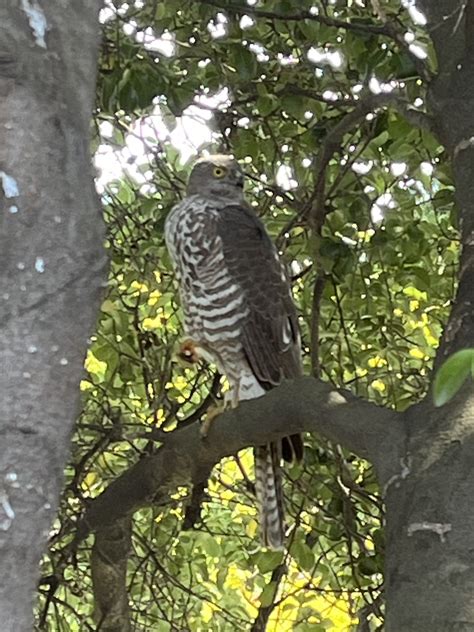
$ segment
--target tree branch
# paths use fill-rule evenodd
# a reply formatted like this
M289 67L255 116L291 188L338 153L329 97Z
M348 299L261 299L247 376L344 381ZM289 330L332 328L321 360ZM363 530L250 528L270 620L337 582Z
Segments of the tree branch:
M272 572L269 585L273 585L273 597L271 603L267 605L260 604L259 610L250 630L250 632L265 632L269 618L275 608L277 595L280 584L287 571L287 567L285 562L281 562Z
M94 617L100 630L104 632L128 632L131 628L130 613L126 581L127 562L131 547L131 519L128 516L105 529L97 531L91 557L91 569L95 606Z
M320 378L321 372L319 357L320 346L319 335L319 330L322 298L326 283L326 277L323 272L321 272L316 274L313 289L310 332L311 348L311 365L312 375L316 378Z
M330 385L309 377L304 377L297 380L285 382L262 398L242 403L236 409L223 413L212 426L206 439L201 438L197 424L171 433L168 439L156 454L144 458L112 483L89 507L78 525L76 543L86 537L89 532L105 527L147 505L167 504L171 492L178 486L186 486L202 480L204 474L221 459L251 445L259 445L296 432L317 432L349 449L374 463L382 484L397 473L404 448L405 432L403 415L360 399L347 392L337 391Z
M432 119L423 112L416 109L411 104L398 94L392 93L369 94L359 101L352 111L343 116L339 123L331 129L325 139L318 157L315 181L316 183L314 190L308 202L307 212L312 227L318 234L325 218L324 202L325 198L325 176L326 170L333 155L341 146L344 135L350 131L371 112L379 108L392 107L402 114L408 121L415 126L432 131L433 127Z
M338 28L377 35L384 35L391 38L393 37L393 33L391 29L384 25L378 25L355 22L349 22L335 18L305 10L302 10L295 13L284 13L264 10L247 5L239 5L230 3L226 3L222 0L200 0L201 4L205 4L240 15L247 15L285 21L289 22L294 21L310 20L331 27Z
M393 20L393 17L389 17L380 4L379 0L372 0L371 4L374 12L384 25L388 32L390 37L399 45L400 49L404 51L411 58L416 70L420 76L425 82L429 83L432 78L431 73L425 61L413 54L408 43L405 40L405 29L401 23Z

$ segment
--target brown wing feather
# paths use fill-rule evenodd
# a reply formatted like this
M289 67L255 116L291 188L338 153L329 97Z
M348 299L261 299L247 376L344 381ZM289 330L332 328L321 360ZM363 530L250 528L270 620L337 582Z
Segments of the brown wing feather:
M299 331L296 309L291 296L290 285L283 265L279 259L276 249L262 223L249 206L236 204L224 207L219 213L219 220L217 230L223 244L225 261L230 272L244 291L249 314L244 324L242 342L247 359L256 377L263 388L267 390L281 383L282 379L290 379L302 375L302 369ZM298 434L282 439L282 455L285 460L301 459L303 454L302 437Z
M276 250L262 223L250 207L242 205L233 205L223 208L219 215L218 231L223 243L225 261L231 273L245 293L249 315L244 325L243 346L250 364L263 388L268 389L279 384L285 378L291 379L302 374L300 354L297 314L291 295L290 287Z

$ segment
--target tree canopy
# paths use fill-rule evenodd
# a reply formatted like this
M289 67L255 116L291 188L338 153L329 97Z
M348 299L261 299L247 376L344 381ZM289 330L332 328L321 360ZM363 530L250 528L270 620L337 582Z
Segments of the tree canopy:
M380 629L383 623L384 501L372 464L320 435L307 435L305 461L285 471L285 493L289 530L287 552L262 550L258 538L251 449L245 449L200 472L200 481L167 481L166 492L145 503L127 472L199 421L227 386L213 366L183 367L173 356L182 330L182 317L162 232L167 212L182 197L193 154L204 151L233 153L247 173L246 194L270 232L290 270L301 325L306 373L391 411L404 411L427 395L439 340L457 289L459 237L450 163L426 107L427 85L437 68L432 44L425 31L423 15L411 3L346 0L311 1L137 0L128 3L108 2L101 13L102 35L93 135L106 225L110 272L97 326L88 350L81 386L83 407L76 430L59 514L51 531L49 549L43 561L36 615L38 628L52 630L200 630L307 631ZM92 534L77 537L78 524L113 481L130 480L128 491L134 513L111 524L101 517ZM196 459L206 446L196 445Z

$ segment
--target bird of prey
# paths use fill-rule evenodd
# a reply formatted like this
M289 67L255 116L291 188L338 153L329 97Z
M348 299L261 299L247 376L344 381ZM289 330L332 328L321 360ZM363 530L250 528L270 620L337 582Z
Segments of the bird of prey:
M244 178L240 166L228 155L212 155L196 161L189 179L186 197L171 210L165 225L165 238L179 283L186 338L180 352L194 362L201 358L213 362L228 379L231 404L235 405L240 401L260 397L284 380L301 376L302 369L298 321L285 268L262 222L244 198ZM301 459L304 450L300 434L294 434L276 443L268 443L254 449L255 461L256 493L259 509L262 544L272 548L282 548L284 543L284 517L281 475L281 460Z

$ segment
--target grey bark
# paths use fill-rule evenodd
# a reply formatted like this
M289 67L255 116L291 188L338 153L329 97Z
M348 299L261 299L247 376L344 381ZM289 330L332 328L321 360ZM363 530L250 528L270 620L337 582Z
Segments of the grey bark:
M102 246L104 232L92 179L89 144L99 36L97 0L66 3L55 0L0 3L0 450L0 615L2 632L24 632L32 629L32 603L39 571L39 563L57 506L69 444L69 440L79 403L78 387L88 338L94 325L105 268Z
M112 527L97 531L91 555L91 569L95 606L94 617L100 632L131 632L131 621L126 579L127 565L131 547L131 516L116 521Z

